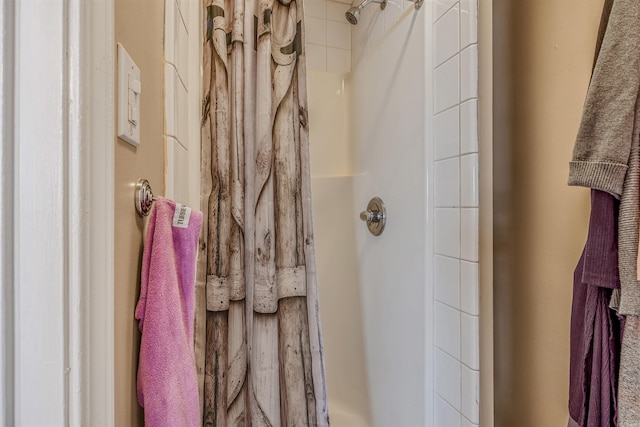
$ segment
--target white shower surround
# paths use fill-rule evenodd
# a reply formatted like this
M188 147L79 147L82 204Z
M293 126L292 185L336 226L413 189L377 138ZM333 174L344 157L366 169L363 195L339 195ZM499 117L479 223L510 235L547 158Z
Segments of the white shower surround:
M391 0L383 13L375 6L365 7L358 25L350 28L351 62L342 61L345 42L336 39L336 34L343 34L345 2L306 0L307 44L309 77L312 166L319 283L326 350L328 384L333 426L352 425L420 425L440 427L467 427L479 425L478 200L477 63L477 0L428 0L417 13L409 0ZM424 254L424 269L414 271L407 284L384 279L384 261L372 275L371 254L381 245L392 245L402 230L390 227L384 240L371 240L357 219L357 212L365 206L364 191L386 191L391 205L390 224L407 219L399 210L426 208L413 227L425 239L412 250ZM408 201L394 195L393 186L383 177L370 186L370 167L382 167L389 162L407 162L397 152L408 151L424 162L423 182L414 183L424 194L413 194ZM400 284L413 293L408 299L423 300L401 315L406 300L397 289ZM420 358L398 366L409 347L414 351L424 345ZM406 407L410 387L421 401L420 411ZM423 113L424 127L412 124ZM371 111L384 112L382 117L370 118ZM392 176L404 193L412 192ZM398 164L399 175L407 165ZM421 310L422 326L415 312ZM410 94L400 100L397 93ZM398 388L405 381L412 386ZM384 369L390 361L394 369ZM386 335L391 327L395 335Z
M465 427L479 425L479 364L478 209L478 138L477 121L478 89L477 32L477 0L436 1L433 8L434 122L434 188L435 208L434 283L435 309L434 314L435 374L435 426Z
M177 202L199 207L200 199L200 142L200 90L201 86L200 53L201 45L200 34L201 0L165 0L165 26L164 37L165 67L164 71L165 93L165 196Z

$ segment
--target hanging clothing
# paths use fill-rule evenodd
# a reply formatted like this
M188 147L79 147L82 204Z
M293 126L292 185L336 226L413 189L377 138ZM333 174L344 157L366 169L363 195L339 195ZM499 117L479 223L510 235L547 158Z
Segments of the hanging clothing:
M623 427L637 427L640 423L639 405L640 387L640 284L638 278L638 259L640 206L640 98L640 2L633 0L608 0L605 4L605 9L609 8L607 25L601 25L599 39L602 45L597 50L597 56L570 168L569 184L584 186L606 191L621 199L618 232L618 261L621 289L613 291L611 305L617 308L620 314L626 316L621 348L618 390L618 426Z
M622 286L620 293L618 312L625 315L625 331L622 342L620 361L620 371L618 403L619 427L635 427L640 426L640 281L638 281L638 267L637 263L640 221L640 97L636 109L635 124L629 170L625 181L620 211L619 242L619 262Z
M201 213L161 197L155 201L149 220L144 246L141 274L141 290L135 313L142 336L141 340L137 378L138 401L144 409L145 426L151 427L170 426L181 426L188 427L201 425L193 341L194 313L194 287L197 246L202 220Z
M632 315L628 315L625 319L620 360L619 382L618 389L618 425L621 427L635 427L640 426L640 356L637 349L640 349L640 316Z
M610 7L607 25L601 25L600 32L601 45L598 51L570 166L569 185L577 185L605 191L621 199L619 222L619 272L621 281L620 314L640 314L640 283L637 279L638 223L640 216L640 142L638 138L638 97L640 85L640 4L637 0L614 0L604 5Z
M569 427L607 427L616 426L616 405L617 377L620 349L620 323L616 314L609 306L609 302L612 290L620 287L617 262L617 220L619 203L611 194L593 189L591 195L591 215L587 240L581 257L574 274L573 298L571 324L569 412L571 418Z
M636 0L613 0L605 5L606 22L601 22L599 41L591 80L585 101L582 118L575 144L570 169L569 184L593 188L608 192L620 198L624 181L629 165L636 99L640 85L640 57L637 47L640 40L640 30L637 25L640 11L640 6Z

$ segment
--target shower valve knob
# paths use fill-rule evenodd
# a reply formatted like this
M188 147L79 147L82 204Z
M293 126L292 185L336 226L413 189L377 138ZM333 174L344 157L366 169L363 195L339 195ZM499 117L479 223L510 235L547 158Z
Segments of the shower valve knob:
M374 197L369 202L366 210L360 213L360 219L366 222L369 231L376 236L380 235L384 229L386 224L386 209L382 200L378 197Z
M383 216L381 212L376 211L372 211L366 210L368 211L362 211L360 214L360 218L362 221L371 222L376 222L374 223L380 222L383 218Z

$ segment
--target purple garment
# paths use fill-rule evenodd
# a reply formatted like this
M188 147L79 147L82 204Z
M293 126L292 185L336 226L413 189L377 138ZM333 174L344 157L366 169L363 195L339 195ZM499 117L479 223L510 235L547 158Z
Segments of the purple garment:
M591 214L587 242L574 274L573 299L571 321L570 358L570 385L569 400L570 426L589 427L609 427L617 425L616 414L617 375L619 363L621 329L617 315L609 306L612 289L620 289L618 268L617 226L619 201L606 192L591 190Z

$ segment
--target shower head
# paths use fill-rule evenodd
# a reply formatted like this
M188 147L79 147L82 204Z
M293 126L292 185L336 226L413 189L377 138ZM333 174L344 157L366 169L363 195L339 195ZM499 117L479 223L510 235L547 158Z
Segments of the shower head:
M370 3L379 3L382 10L386 7L387 0L360 0L357 4L348 9L348 10L345 14L346 19L350 24L355 25L357 24L360 17L361 10L365 7Z
M350 24L355 25L359 22L358 21L360 15L360 11L361 9L355 7L351 7L345 14L345 16L347 20Z
M346 19L350 24L355 25L358 23L362 9L370 3L376 3L380 4L380 9L384 10L387 4L387 0L359 0L359 2L353 5L349 8L345 14ZM415 10L420 9L424 1L425 0L408 0L415 3Z

